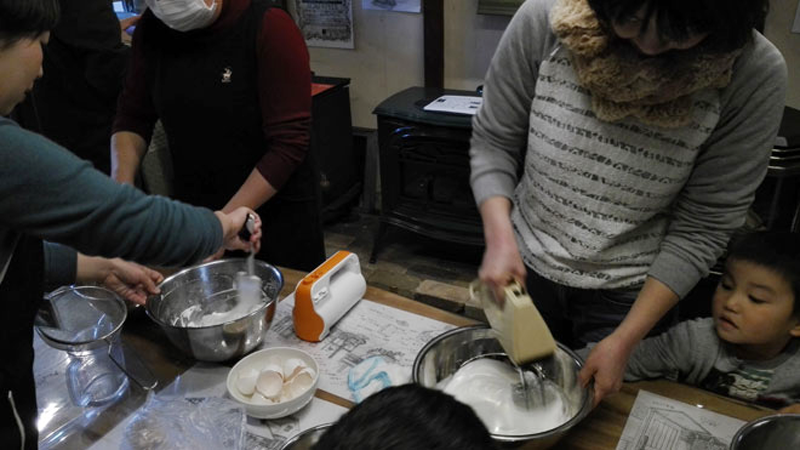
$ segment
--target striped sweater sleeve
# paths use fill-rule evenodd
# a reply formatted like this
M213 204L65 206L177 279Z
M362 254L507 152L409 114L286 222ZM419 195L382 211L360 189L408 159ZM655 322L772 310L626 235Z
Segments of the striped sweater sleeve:
M758 187L764 179L783 111L787 81L787 69L782 55L766 38L755 32L754 42L746 47L733 68L734 73L730 85L722 91L722 109L720 122L702 147L691 176L683 188L672 210L672 219L661 246L661 252L651 266L649 275L664 283L680 296L686 295L702 276L706 275L722 253L732 233L743 224Z
M528 134L528 124L531 102L534 96L539 65L556 44L556 38L549 28L549 12L554 0L529 0L523 4L512 19L501 40L487 72L482 106L474 118L470 152L471 162L471 185L478 205L490 197L499 196L511 198L518 179L518 170L521 164Z

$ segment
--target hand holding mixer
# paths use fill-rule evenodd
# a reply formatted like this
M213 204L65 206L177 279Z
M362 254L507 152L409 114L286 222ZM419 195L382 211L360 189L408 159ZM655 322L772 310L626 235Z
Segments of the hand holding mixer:
M491 328L495 331L498 340L512 363L518 370L521 382L515 390L515 401L521 400L529 409L530 401L529 381L521 367L535 361L551 356L556 351L556 344L547 325L523 287L516 280L503 287L503 305L497 300L491 287L477 280L470 285L470 297L478 297ZM538 365L533 365L538 379L540 401L544 401L543 383L544 375Z

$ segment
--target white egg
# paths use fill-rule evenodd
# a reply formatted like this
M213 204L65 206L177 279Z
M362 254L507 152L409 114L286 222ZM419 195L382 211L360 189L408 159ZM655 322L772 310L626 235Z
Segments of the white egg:
M239 375L236 384L236 386L240 393L248 396L254 393L256 383L259 373L258 371L252 368L248 368L250 369L245 369L239 372Z
M256 391L265 397L273 400L280 397L281 389L282 391L283 381L281 373L273 370L263 370L258 376L256 383Z

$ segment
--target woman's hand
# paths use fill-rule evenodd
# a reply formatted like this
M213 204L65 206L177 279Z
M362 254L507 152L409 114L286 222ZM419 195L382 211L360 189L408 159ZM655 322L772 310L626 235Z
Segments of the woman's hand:
M122 297L132 302L143 305L146 301L149 295L155 295L161 293L157 285L163 280L163 276L158 272L147 267L131 262L126 261L119 259L113 259L111 269L103 280L99 281L102 285L115 292Z
M595 407L605 396L618 392L622 385L623 377L628 361L636 346L650 331L663 316L678 302L679 298L670 288L655 278L648 277L626 317L613 333L601 341L591 351L579 375L579 379L583 386L587 386L590 381L594 378L594 401Z
M132 34L132 32L129 32L128 29L133 26L137 25L137 24L141 18L141 14L134 16L119 20L121 32L127 34L129 38Z
M148 296L160 293L157 284L163 280L163 276L158 272L138 264L117 258L113 259L86 256L78 253L76 281L80 283L98 283L113 291L125 299L138 304L144 304Z
M249 208L244 207L240 207L227 214L217 210L215 214L221 222L223 231L223 248L226 250L239 250L250 251L252 245L253 252L257 253L260 249L260 242L262 234L261 229L262 222L259 216ZM243 240L237 235L245 225L248 214L252 214L255 218L254 227L248 242Z
M526 274L526 270L515 241L512 242L495 245L487 245L480 268L478 273L479 279L492 288L499 303L503 303L503 288L514 280L518 280L523 287Z
M602 399L611 394L618 392L621 388L626 367L631 354L635 346L613 333L596 345L591 351L579 375L579 380L582 386L587 387L591 380L594 379L593 406L597 406Z
M494 290L496 299L501 305L503 302L503 288L513 280L517 280L523 287L526 276L526 269L519 252L510 218L511 202L505 197L494 197L484 201L481 205L480 210L483 221L486 247L478 274L481 281Z

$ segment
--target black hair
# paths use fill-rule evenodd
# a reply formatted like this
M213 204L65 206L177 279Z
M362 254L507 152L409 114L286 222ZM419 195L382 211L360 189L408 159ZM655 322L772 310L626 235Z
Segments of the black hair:
M34 38L54 28L59 19L60 11L58 0L0 0L0 49L4 49L25 38Z
M413 384L389 387L369 397L349 411L321 436L320 440L313 446L312 450L411 450L427 449L436 450L493 450L497 448L487 429L471 408L445 393Z
M751 38L753 29L762 30L769 5L769 0L588 0L589 4L596 14L601 23L610 28L613 23L620 23L633 16L642 8L646 11L642 21L642 31L647 27L651 18L655 15L658 28L659 38L663 41L683 41L695 34L708 33L708 37L704 41L704 48L711 52L728 52L743 47Z
M791 286L794 298L793 314L800 319L800 304L798 294L800 290L800 234L786 231L760 231L742 235L734 239L730 244L727 261L745 261L759 265L772 271L784 278Z

